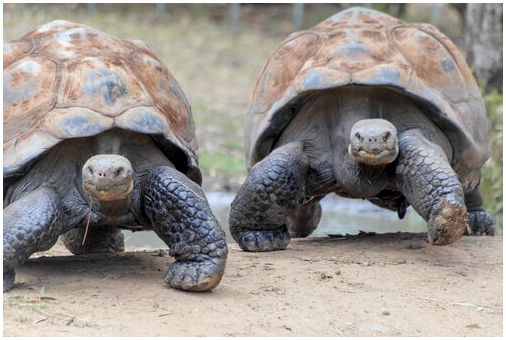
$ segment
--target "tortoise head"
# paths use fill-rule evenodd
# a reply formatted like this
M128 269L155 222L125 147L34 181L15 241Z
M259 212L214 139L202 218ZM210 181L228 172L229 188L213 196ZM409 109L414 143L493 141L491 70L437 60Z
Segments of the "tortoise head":
M399 151L398 147L397 132L395 126L386 120L382 119L365 119L359 121L352 126L350 134L350 142L348 151L353 160L368 165L377 166L389 164L396 159Z
M122 201L127 199L133 191L133 172L131 164L129 160L122 156L114 154L101 154L89 158L83 167L82 172L83 187L86 193L91 198L98 201L105 202Z

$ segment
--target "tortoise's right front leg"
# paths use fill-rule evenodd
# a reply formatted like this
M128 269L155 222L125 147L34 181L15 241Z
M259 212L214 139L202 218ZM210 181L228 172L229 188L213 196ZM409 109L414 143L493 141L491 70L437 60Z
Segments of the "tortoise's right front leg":
M15 274L15 268L27 261L33 253L50 249L56 242L58 237L63 231L61 215L62 209L62 204L60 199L54 189L47 187L42 187L12 203L4 209L3 250L3 277L4 291L10 290L14 284Z
M308 163L303 153L301 144L294 142L282 146L276 149L268 156L253 167L245 182L232 203L229 221L231 233L241 248L247 251L269 251L285 249L290 241L290 237L287 225L288 214L302 205L305 195L305 185L308 168Z
M470 223L471 229L467 234L476 235L495 235L495 230L494 221L491 215L484 209L483 204L483 200L480 191L479 185L471 191L465 193L465 201L469 215L470 219Z
M145 213L151 222L152 227L157 234L169 247L170 255L175 257L176 261L172 263L166 275L165 280L171 287L184 290L195 291L209 291L218 285L224 272L228 252L224 232L211 211L207 201L201 188L182 173L172 168L165 166L160 166L150 171L143 180L141 198Z

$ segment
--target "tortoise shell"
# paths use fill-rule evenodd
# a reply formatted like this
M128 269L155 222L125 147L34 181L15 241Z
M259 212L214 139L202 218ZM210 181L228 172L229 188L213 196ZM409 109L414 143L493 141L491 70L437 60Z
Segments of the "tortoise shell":
M179 170L201 185L201 173L198 166L197 145L190 106L179 84L159 59L143 42L118 39L96 29L66 21L59 20L48 23L25 35L20 40L4 44L4 138L3 142L4 160L4 178L22 175L26 168L44 152L67 138L92 136L113 128L120 128L151 135L163 151Z
M359 8L352 8L334 15L311 29L291 34L271 55L257 82L248 111L249 128L246 133L246 154L248 169L269 154L277 137L307 98L319 90L355 85L388 87L405 95L421 106L427 115L448 137L454 150L451 163L466 187L475 186L479 180L479 169L489 156L488 135L488 125L485 107L480 91L462 55L451 41L430 24L410 24L374 10Z

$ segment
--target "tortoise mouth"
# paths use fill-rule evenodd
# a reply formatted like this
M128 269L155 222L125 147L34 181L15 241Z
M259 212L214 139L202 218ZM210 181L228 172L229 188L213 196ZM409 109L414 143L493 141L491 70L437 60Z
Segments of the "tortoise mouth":
M131 180L125 183L101 183L89 182L85 181L83 185L85 193L93 199L107 202L123 200L129 197L133 190L133 181Z
M396 159L398 154L398 150L397 145L392 148L380 150L374 150L368 151L363 149L359 147L354 149L350 144L349 153L354 161L364 164L373 166L386 165L392 163Z

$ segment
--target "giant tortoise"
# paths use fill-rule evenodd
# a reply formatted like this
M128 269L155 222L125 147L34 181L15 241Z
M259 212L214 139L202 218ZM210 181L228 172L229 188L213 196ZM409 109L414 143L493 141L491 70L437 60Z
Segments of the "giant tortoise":
M409 24L373 9L352 8L334 15L311 29L291 34L271 56L259 77L248 112L246 155L249 175L232 204L229 219L232 235L242 249L249 251L267 251L284 249L292 236L307 236L317 227L321 214L320 199L332 192L346 197L366 199L382 207L396 211L401 219L410 205L428 222L428 240L431 244L444 245L456 241L467 231L474 234L494 234L493 220L484 209L479 188L481 167L489 156L487 116L480 91L465 61L456 47L447 37L429 24Z
M4 290L9 290L14 284L15 268L24 263L33 253L50 249L60 235L64 235L64 244L75 254L122 250L123 244L119 229L152 230L170 247L170 254L175 258L164 279L173 288L195 291L209 290L218 285L224 271L227 254L224 233L211 211L201 188L201 173L198 166L196 137L190 107L180 86L160 60L143 42L118 39L100 31L86 26L60 20L51 22L4 46L4 213L3 246Z

